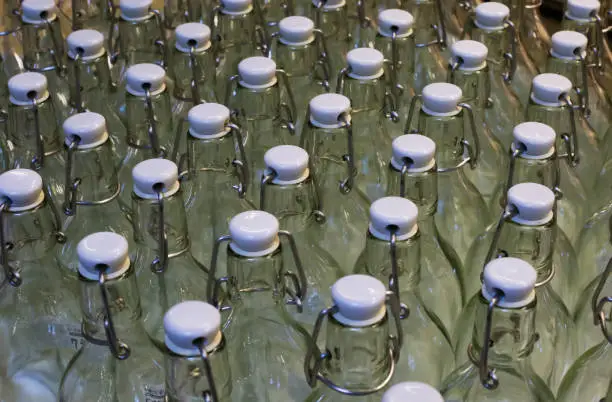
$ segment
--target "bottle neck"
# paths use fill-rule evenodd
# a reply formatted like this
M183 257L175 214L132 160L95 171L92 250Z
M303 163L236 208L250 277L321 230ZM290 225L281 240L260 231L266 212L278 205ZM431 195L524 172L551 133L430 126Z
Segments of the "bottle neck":
M103 144L94 148L79 150L67 151L66 158L67 162L66 169L70 169L69 177L70 181L65 184L65 188L71 188L75 178L80 180L77 190L77 200L81 201L105 203L104 201L108 202L115 198L118 194L120 186L114 161L114 157L110 140L108 140Z
M70 102L72 107L79 110L79 105L82 109L95 110L103 110L108 107L108 98L111 92L112 82L108 61L106 54L92 60L75 60L68 57L68 65L69 77L68 81L70 92Z
M507 28L496 30L489 30L480 28L472 21L467 23L466 32L470 39L483 43L488 48L487 60L488 66L495 72L505 72L508 67L507 59L505 55L511 50L510 35Z
M455 115L451 116L435 116L427 114L421 110L419 114L418 127L418 132L430 138L437 144L436 151L436 158L439 168L445 169L457 167L461 163L464 158L464 150L460 140L465 139L464 128L465 126L462 111Z
M317 64L320 58L320 53L316 38L314 41L308 44L296 46L283 44L280 41L276 42L276 47L275 51L276 55L275 59L279 68L282 68L290 78L313 76L313 70L319 68ZM334 76L330 71L332 78Z
M510 181L510 186L506 182L506 189L512 185L520 183L528 183L530 182L542 184L549 188L554 190L559 184L559 163L556 153L547 158L541 159L529 159L519 156L515 158L514 167Z
M414 19L414 24L413 28L415 33L415 41L417 45L422 45L433 41L437 39L436 32L431 26L438 26L438 12L434 0L414 0L414 15L418 17Z
M489 71L488 67L485 67L480 70L474 71L467 71L459 69L453 71L449 71L449 82L458 86L462 91L463 97L462 101L463 101L471 105L475 110L481 112L487 107L491 92L491 83L489 77Z
M570 60L566 60L550 56L549 55L546 65L546 73L553 73L561 75L569 79L575 88L585 88L587 84L584 82L583 75L582 61L574 59Z
M181 52L175 49L173 55L171 68L174 79L174 97L181 100L187 100L199 103L203 102L214 102L215 75L210 73L215 71L215 62L213 46L211 45L207 50L191 53ZM197 95L197 100L193 100L195 92ZM192 88L194 82L196 87Z
M566 133L572 124L570 120L571 116L568 106L548 106L537 104L531 99L529 99L526 109L526 117L525 121L539 122L548 125L558 133ZM566 149L566 145L560 135L557 135L556 149ZM576 118L579 118L580 112L575 113Z
M164 23L166 28L173 31L178 25L195 21L202 21L205 16L203 14L203 2L196 0L166 0L164 3Z
M357 79L346 76L345 75L342 94L349 98L351 101L351 112L354 118L355 114L364 111L379 111L384 108L385 100L385 86L384 75L378 78L368 79Z
M282 228L294 234L300 233L306 230L313 222L315 217L314 212L318 208L313 181L309 178L300 183L284 185L276 184L265 184L263 192L264 200L263 210L276 216Z
M151 14L147 19L139 21L128 21L121 19L119 23L119 48L121 57L125 60L127 65L133 65L143 63L151 63L163 66L165 63L163 52L166 51L165 47L158 44L165 43L163 35L162 29L155 14Z
M65 53L63 44L64 40L62 36L58 17L48 23L35 24L22 23L23 56L24 66L27 71L46 71L52 69L56 69L58 65L63 65L64 61Z
M432 170L425 172L412 173L408 172L404 175L392 165L388 164L389 174L388 194L401 196L412 201L417 205L419 212L419 221L423 220L427 217L435 214L437 207L438 194L437 187L437 174L434 167ZM403 193L402 192L402 179L404 180Z
M186 135L188 139L187 142L187 168L191 177L200 177L212 175L216 176L233 174L235 170L232 166L232 162L237 156L235 141L230 131L221 137L206 139L196 138L189 134L187 124L181 123L180 131L180 135Z
M109 4L115 4L105 0L72 0L72 30L74 31L88 28L108 26L114 17L112 10Z
M171 108L169 96L166 89L158 94L150 96L151 109L147 105L147 100L145 96L140 97L129 94L126 95L127 133L128 134L127 143L129 147L140 149L146 149L152 152L151 157L159 157L155 149L152 138L154 136L166 156L169 155L174 143L173 119L171 113Z

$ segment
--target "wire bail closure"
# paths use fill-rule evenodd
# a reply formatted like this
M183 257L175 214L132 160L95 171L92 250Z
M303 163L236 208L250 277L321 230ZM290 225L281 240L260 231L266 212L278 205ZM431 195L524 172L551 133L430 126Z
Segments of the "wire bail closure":
M601 294L608 278L612 275L612 259L610 259L603 273L593 294L591 302L593 314L594 322L595 325L599 325L604 336L607 341L612 344L612 334L606 323L612 320L612 316L609 318L606 317L604 309L607 303L612 304L612 296L604 296L600 299Z
M569 111L570 128L570 132L561 134L561 137L566 146L567 153L559 156L561 158L566 158L572 167L576 166L580 163L579 146L575 117L575 108L581 109L581 107L574 105L569 95L565 93L560 96L560 100Z
M36 99L36 93L37 92L33 91L27 95L31 99L34 124L35 128L36 152L31 161L31 165L33 170L38 171L44 167L45 150L44 149L44 141L41 130L38 103Z
M506 18L505 23L506 26L510 44L510 49L503 54L506 64L507 71L503 73L504 82L511 83L516 73L518 67L517 44L519 39L518 38L517 29L515 25L510 18Z
M70 139L70 143L66 148L67 155L65 168L64 203L63 207L65 215L72 216L76 214L77 194L78 188L82 180L78 177L73 179L72 176L74 157L74 153L78 146L81 140L78 136L73 135Z
M403 320L409 317L410 311L408 307L405 304L401 303L399 280L399 270L397 254L397 231L400 229L394 225L390 225L387 227L390 236L389 243L389 255L391 263L391 274L389 278L389 289L396 296L399 307L399 318Z
M106 287L106 278L104 273L108 268L108 266L104 264L99 264L96 268L99 270L98 285L100 289L103 304L104 324L105 333L111 353L117 360L126 360L130 355L131 350L127 344L123 342L117 337L114 325Z
M75 74L74 81L75 79L74 102L78 113L86 112L86 110L83 104L82 98L81 75L81 70L80 65L84 51L82 48L78 48L74 58L74 70Z
M150 146L152 150L155 157L163 158L166 156L166 152L160 144L159 139L157 128L157 121L155 115L153 103L150 91L150 84L146 83L142 85L145 96L145 108L147 123L147 131L149 139Z
M164 274L167 268L169 258L167 232L166 234L164 199L163 188L163 183L158 183L153 186L154 191L157 195L157 200L159 220L158 239L158 255L156 256L151 264L151 270L156 274Z
M499 381L495 373L495 369L490 369L488 365L489 351L492 342L491 339L491 335L493 315L495 308L504 297L504 293L500 290L496 290L496 291L488 304L484 336L478 364L480 381L484 388L491 390L497 389Z
M0 201L0 261L4 272L5 278L2 284L0 284L0 290L6 282L13 287L19 287L22 283L22 279L19 273L11 267L7 253L11 246L6 242L5 235L5 214L10 209L11 201L8 197L3 197Z
M205 346L207 339L205 338L199 338L193 342L198 348L203 365L205 375L208 381L209 389L202 391L202 397L205 402L217 402L219 401L216 384L214 378L213 372L212 365L210 361L208 353Z

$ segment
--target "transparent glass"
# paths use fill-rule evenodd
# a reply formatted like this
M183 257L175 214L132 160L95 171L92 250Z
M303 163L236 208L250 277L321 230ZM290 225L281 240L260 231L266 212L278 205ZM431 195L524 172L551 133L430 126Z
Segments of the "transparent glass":
M570 370L565 377L559 391L558 398L558 402L568 402L580 400L586 402L607 402L612 400L612 385L611 381L612 375L612 366L609 361L612 361L612 345L605 340L598 345L593 347L580 357L572 366Z
M533 61L535 65L540 71L544 71L544 67L551 48L551 37L544 23L540 12L541 0L524 0L523 10L519 24L519 31L522 42L524 43L528 54Z
M574 318L578 331L578 345L580 354L584 353L591 348L599 344L602 340L603 335L599 325L599 321L595 321L593 310L593 296L604 274L600 274L585 287L576 306ZM607 280L600 293L600 298L612 294L612 281ZM607 312L608 316L610 311L608 308ZM605 308L603 313L606 314Z
M110 30L112 25L112 21L114 17L113 12L114 10L109 6L114 4L112 1L104 0L72 0L70 5L72 10L71 17L73 31L83 29L93 29L98 31L106 37L110 36Z
M118 35L117 39L118 43L119 57L113 68L115 73L123 80L126 72L129 67L136 64L145 63L151 63L163 66L165 65L165 52L168 50L159 44L163 42L164 35L159 18L153 13L151 13L147 19L135 21L129 21L121 18L118 23Z
M328 51L332 77L336 77L338 73L346 64L346 53L352 48L351 35L349 28L347 5L333 8L325 8L325 6L318 8L311 3L308 12L308 17L314 21L316 27L322 31L326 41ZM333 86L337 83L331 82Z
M206 17L206 12L212 8L210 1L194 0L164 0L163 15L164 25L167 30L172 31L179 25L190 22L203 22L208 20Z

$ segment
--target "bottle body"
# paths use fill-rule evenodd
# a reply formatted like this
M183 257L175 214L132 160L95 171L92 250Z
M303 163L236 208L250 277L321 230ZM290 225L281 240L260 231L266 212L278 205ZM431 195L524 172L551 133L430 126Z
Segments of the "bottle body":
M612 352L612 346L606 340L593 347L581 356L572 366L565 377L559 391L558 401L565 402L576 400L591 402L607 401L606 395L610 396L610 378L612 378L612 371L609 364Z

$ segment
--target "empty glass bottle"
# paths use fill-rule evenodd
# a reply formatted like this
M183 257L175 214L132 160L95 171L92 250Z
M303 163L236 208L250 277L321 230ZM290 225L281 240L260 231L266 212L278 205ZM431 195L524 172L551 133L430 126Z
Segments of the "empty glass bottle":
M419 288L420 294L425 303L438 317L450 333L463 306L463 296L458 274L463 272L460 260L453 248L440 237L434 219L437 209L438 194L435 155L435 143L429 138L413 133L396 138L393 142L393 156L389 165L389 178L388 195L396 195L409 199L417 205L419 214L418 223L420 234L420 255L421 277Z
M397 383L389 388L384 394L380 402L444 402L444 400L437 389L428 384L416 382L410 382L406 381L406 382Z
M44 195L42 178L34 171L26 169L14 169L0 175L0 243L12 246L2 248L0 255L2 270L0 277L0 367L3 377L0 381L0 399L7 401L55 401L62 371L81 340L77 305L78 295L75 280L60 269L52 257L53 250L57 243L65 239L59 231L58 221L51 208L52 202Z
M82 326L84 341L82 346L72 359L62 378L58 398L61 402L89 400L94 402L127 400L140 401L165 402L165 394L163 356L149 339L141 323L142 312L139 294L136 284L136 268L128 255L128 243L122 236L109 232L100 232L89 235L81 240L78 247L79 269L79 280L81 291Z
M520 9L517 15L519 18L514 20L518 22L518 31L520 35L520 40L524 45L527 53L539 71L543 71L546 63L546 59L551 48L551 39L540 12L540 7L542 3L537 0L521 0L517 1L513 0L512 5L517 4Z
M221 315L215 307L207 303L199 301L184 301L170 308L164 317L165 341L165 351L166 393L169 402L195 401L208 398L212 401L225 402L231 401L232 380L229 363L227 342L221 330Z
M307 383L314 389L306 401L310 402L337 401L379 401L386 387L404 376L397 361L403 358L403 347L407 346L403 338L399 304L395 294L386 291L384 284L373 277L366 275L350 275L337 280L332 289L332 305L320 312L312 334L313 338L305 358L304 366ZM326 318L326 345L324 351L320 350L316 343ZM387 302L390 308L387 312Z
M103 34L105 38L110 38L112 23L116 15L117 8L114 1L102 0L72 0L70 5L72 10L71 17L72 31L87 29L95 30Z
M536 281L536 271L526 262L516 258L508 257L491 260L484 269L482 290L475 296L474 315L470 318L473 330L471 343L468 348L464 348L461 361L465 362L446 378L440 390L446 401L514 401L553 402L555 396L533 369L531 359L538 332L536 328L537 318L548 319L535 312L538 301L534 288Z
M212 6L212 2L199 0L164 0L163 16L164 26L169 32L173 31L181 25L188 23L200 23L209 19L207 13L209 13Z
M230 354L230 368L233 380L232 400L244 402L257 400L276 401L303 401L308 394L308 385L303 379L303 360L308 345L311 341L305 329L293 319L287 310L285 304L294 304L300 310L307 295L307 287L305 275L295 248L291 247L298 271L294 273L285 267L280 236L285 237L292 245L295 241L289 232L279 230L279 222L273 215L262 211L248 211L237 215L230 221L229 230L230 234L219 238L215 244L208 281L208 295L210 303L221 308L218 288L224 283L228 284L227 303L231 309L229 318L224 328ZM220 246L224 241L230 241L227 250L227 276L216 278L217 257Z
M384 197L374 202L370 209L370 223L365 247L355 266L354 273L372 275L388 283L389 290L396 294L405 311L400 315L404 342L401 355L397 365L402 379L421 381L436 385L452 370L454 363L449 357L452 353L448 332L433 311L443 309L444 299L438 300L436 304L429 306L422 301L419 284L421 271L420 255L421 249L420 233L417 225L418 211L416 205L410 200L399 197Z

